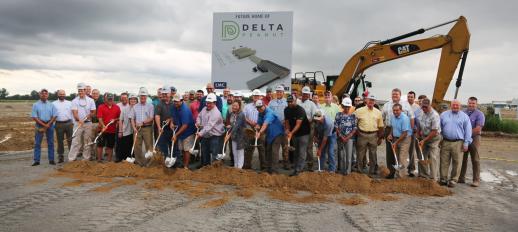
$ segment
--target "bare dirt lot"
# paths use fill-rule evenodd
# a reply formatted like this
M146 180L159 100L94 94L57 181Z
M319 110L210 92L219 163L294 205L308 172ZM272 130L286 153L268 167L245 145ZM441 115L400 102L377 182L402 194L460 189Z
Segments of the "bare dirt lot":
M514 231L518 223L516 217L518 210L518 139L502 137L484 137L482 144L482 185L477 189L461 183L455 189L447 189L428 181L412 178L393 181L359 175L343 176L325 173L305 173L297 177L288 177L284 174L275 175L237 170L218 165L195 171L171 170L162 167L160 158L151 168L141 168L130 164L98 163L84 161L51 166L45 161L46 151L42 152L42 165L32 168L32 151L18 152L11 151L32 149L33 143L33 126L27 115L31 105L22 103L12 104L9 112L5 111L7 103L0 103L0 141L11 133L11 138L0 144L0 231L218 231L455 231ZM384 164L384 146L379 146L378 153L380 164ZM27 137L20 139L15 135L23 135Z

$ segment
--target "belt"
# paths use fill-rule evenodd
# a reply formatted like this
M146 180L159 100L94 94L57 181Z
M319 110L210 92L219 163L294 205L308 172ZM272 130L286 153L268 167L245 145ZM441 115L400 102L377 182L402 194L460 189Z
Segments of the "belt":
M143 128L152 126L150 125L142 125L141 127Z
M448 142L453 142L464 141L461 139L451 140L446 138L444 138L442 139Z
M70 123L71 121L72 120L68 120L64 121L56 121L56 123Z
M379 132L377 131L373 131L369 132L361 130L359 130L360 132L366 134L371 134Z
M91 120L88 120L84 121L84 123L88 123L92 121Z

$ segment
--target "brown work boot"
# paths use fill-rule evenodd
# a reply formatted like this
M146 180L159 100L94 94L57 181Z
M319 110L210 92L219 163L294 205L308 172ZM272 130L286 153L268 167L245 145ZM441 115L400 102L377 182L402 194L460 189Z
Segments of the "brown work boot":
M458 183L466 183L465 180L465 178L459 178Z
M471 187L479 187L480 185L480 181L476 180L478 181L473 181L473 184L472 182Z

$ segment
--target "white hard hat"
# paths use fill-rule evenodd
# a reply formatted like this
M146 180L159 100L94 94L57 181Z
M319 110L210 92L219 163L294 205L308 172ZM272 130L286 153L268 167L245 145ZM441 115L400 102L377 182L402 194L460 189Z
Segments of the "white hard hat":
M276 87L276 91L284 91L284 86L283 85L279 85Z
M253 96L261 96L262 94L260 90L258 89L254 89L252 93Z
M77 89L86 89L86 84L82 82L77 84Z
M137 98L137 95L134 93L129 93L128 95L130 100L132 98Z
M365 98L368 99L376 100L376 97L372 94L369 93L367 97Z
M302 94L311 94L311 91L309 87L307 86L306 86L302 88Z
M341 104L344 106L352 106L352 100L350 98L346 97L347 98L343 98Z
M182 101L183 97L178 95L174 95L173 97L173 101Z
M255 102L255 106L258 107L262 107L264 105L262 100L258 100Z
M206 98L206 102L216 102L217 100L217 98L215 94L213 93L209 93L211 94L208 94Z
M170 88L168 86L164 86L160 89L160 93L162 94L166 94L171 92Z
M147 97L148 93L148 92L146 88L145 87L141 87L139 90L139 91L138 95L141 96L146 95Z
M242 93L239 91L235 91L237 92L234 92L233 96L234 94L234 97L243 97Z

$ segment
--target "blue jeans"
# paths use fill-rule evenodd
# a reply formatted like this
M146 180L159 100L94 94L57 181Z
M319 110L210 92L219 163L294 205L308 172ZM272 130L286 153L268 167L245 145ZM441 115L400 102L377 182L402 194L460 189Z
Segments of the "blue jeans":
M323 170L326 163L326 159L329 159L328 171L333 172L337 171L336 170L336 164L335 157L334 148L336 145L336 135L334 132L333 135L327 137L327 143L324 148L320 158L320 165Z
M54 158L54 125L53 125L44 132L40 132L38 131L39 127L36 127L35 137L34 156L34 162L40 162L41 150L41 145L43 138L44 134L45 135L47 140L48 154L48 160L53 162Z
M215 156L222 151L221 136L212 136L210 137L201 139L201 162L202 166L210 165Z

